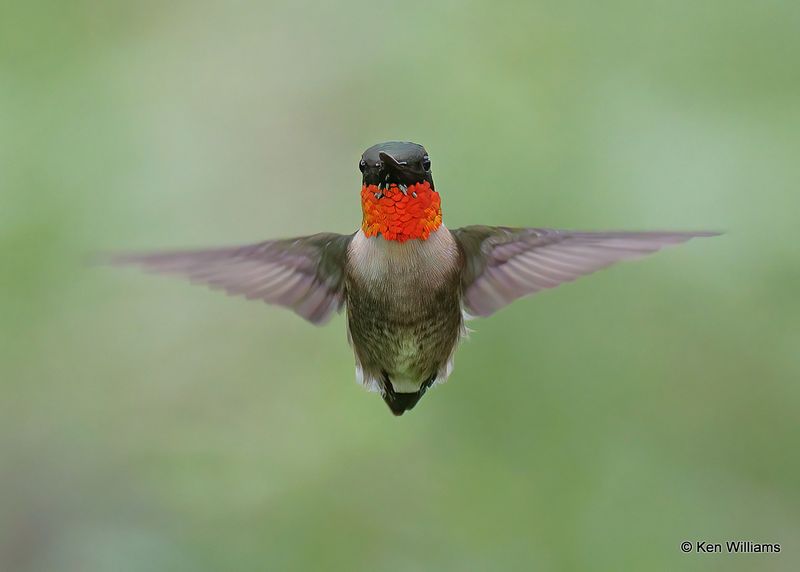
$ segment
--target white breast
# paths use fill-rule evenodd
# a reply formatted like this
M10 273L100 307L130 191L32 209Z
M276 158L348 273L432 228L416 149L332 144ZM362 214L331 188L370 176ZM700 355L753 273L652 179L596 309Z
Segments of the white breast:
M405 286L419 288L420 284L440 284L450 275L459 258L458 248L452 235L445 226L441 225L437 230L432 232L427 240L410 240L402 242L386 240L382 236L366 237L362 230L358 231L351 242L349 252L351 270L355 277L367 284L378 285L390 280L394 288Z

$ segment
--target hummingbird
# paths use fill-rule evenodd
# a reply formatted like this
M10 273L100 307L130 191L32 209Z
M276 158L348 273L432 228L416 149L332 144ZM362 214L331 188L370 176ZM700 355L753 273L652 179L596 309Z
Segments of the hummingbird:
M348 340L355 356L356 380L368 390L379 393L393 414L399 416L412 409L432 386L445 382L452 372L455 349L466 334L465 319L487 317L517 299L571 281L620 261L635 259L689 239L720 234L715 232L586 232L545 228L520 228L476 225L449 230L443 223L440 196L433 183L431 158L423 146L412 142L391 141L370 146L360 157L362 222L353 234L324 233L214 249L114 255L110 263L137 266L146 271L177 275L231 294L286 307L316 326L323 324L335 313L345 309Z

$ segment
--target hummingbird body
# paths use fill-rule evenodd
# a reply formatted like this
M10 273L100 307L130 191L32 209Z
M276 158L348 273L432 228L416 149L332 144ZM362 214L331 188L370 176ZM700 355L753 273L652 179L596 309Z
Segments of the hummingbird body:
M118 255L111 258L112 263L138 265L145 270L180 275L233 294L287 307L312 323L320 325L346 306L348 338L354 351L357 379L371 390L379 392L395 416L413 408L431 385L446 381L452 370L453 354L465 330L463 316L486 317L521 297L554 287L623 260L636 259L670 245L684 242L694 237L716 235L712 232L582 232L552 229L469 226L450 230L442 224L441 200L432 180L430 157L420 144L394 141L367 148L360 159L362 219L361 229L350 235L328 233L219 249Z
M367 237L361 229L354 235L348 250L346 278L345 282L348 334L356 359L357 378L369 389L384 393L393 412L417 401L432 383L445 381L452 369L452 356L464 328L460 296L460 251L450 231L442 225L430 233L428 240L409 240L402 242L385 239L381 236Z

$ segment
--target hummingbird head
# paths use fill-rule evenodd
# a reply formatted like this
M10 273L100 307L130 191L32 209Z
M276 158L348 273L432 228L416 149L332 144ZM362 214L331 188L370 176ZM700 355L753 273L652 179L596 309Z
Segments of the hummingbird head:
M391 141L377 144L367 149L362 155L359 167L362 173L364 185L375 185L382 189L387 188L392 184L409 186L427 181L433 189L433 182L431 174L431 163L427 152L423 146L415 143L395 141Z
M375 236L379 234L388 240L403 242L410 239L427 239L431 232L441 225L441 209L439 195L435 191L431 171L431 161L424 147L415 143L392 141L373 145L363 153L359 165L363 176L361 193L363 214L362 229L366 236Z

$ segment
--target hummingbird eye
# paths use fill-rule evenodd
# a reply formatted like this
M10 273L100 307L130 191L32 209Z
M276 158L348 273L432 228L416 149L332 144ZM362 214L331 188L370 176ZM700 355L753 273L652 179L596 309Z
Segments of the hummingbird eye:
M422 160L422 165L425 171L429 171L431 167L431 161L428 155L425 155Z
M367 165L365 161L366 160L361 159L359 163L359 170L363 173L365 170Z

